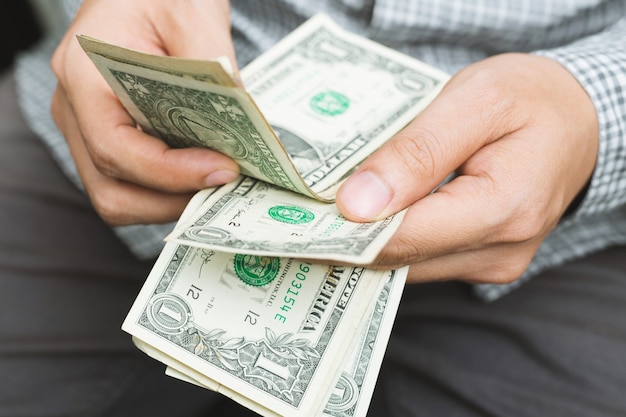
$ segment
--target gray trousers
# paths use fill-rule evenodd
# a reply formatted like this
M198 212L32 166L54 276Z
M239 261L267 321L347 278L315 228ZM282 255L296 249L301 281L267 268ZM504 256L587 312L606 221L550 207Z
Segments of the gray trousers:
M79 416L244 416L252 414L226 398L164 375L164 366L139 351L119 328L153 262L140 262L131 255L92 209L86 197L65 178L40 142L26 126L18 110L12 77L4 76L0 85L0 417ZM617 247L546 272L496 302L485 304L473 296L468 285L456 282L411 285L406 288L370 409L370 416L529 416L626 416L626 247Z

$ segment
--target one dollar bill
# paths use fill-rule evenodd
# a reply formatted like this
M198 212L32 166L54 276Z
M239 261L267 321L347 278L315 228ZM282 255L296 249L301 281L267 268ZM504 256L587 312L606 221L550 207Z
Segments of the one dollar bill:
M405 211L376 222L360 223L349 221L340 213L335 204L324 203L283 189L250 177L240 177L239 180L218 188L204 190L193 197L204 201L194 212L185 217L166 239L181 244L232 253L243 253L261 256L286 257L294 256L362 265L370 264L400 225Z
M236 85L219 62L201 61L152 55L111 45L85 36L79 36L79 42L132 116L142 128L174 146L203 146L219 151L231 157L240 164L242 173L293 191L326 201L332 201L338 185L363 160L409 122L434 99L448 78L446 74L419 61L341 29L325 15L318 15L308 21L240 72L246 89Z
M140 349L168 366L168 374L221 393L264 416L362 416L366 414L400 299L408 268L394 271L375 271L360 267L315 264L305 260L222 253L168 242L159 257L122 325ZM192 199L179 221L184 222L205 202L200 194Z
M362 417L366 416L375 386L393 324L404 287L408 268L404 268L400 270L389 271L385 285L374 302L370 306L371 312L367 314L368 319L366 324L360 326L358 335L355 339L355 343L348 347L349 353L341 365L341 373L324 407L323 416L334 417ZM215 387L202 383L206 378L198 375L196 371L181 364L180 367L168 366L165 374L208 389Z
M250 255L233 255L169 243L165 248L121 327L140 341L138 345L147 353L170 366L191 368L204 379L203 385L229 396L263 415L298 416L318 415L311 410L322 411L337 380L348 346L359 337L359 330L383 281L384 272L358 267L314 264L309 261L290 258L273 258Z
M404 212L371 224L346 221L334 204L335 192L351 171L422 111L435 97L449 78L446 74L395 51L342 30L327 17L318 14L241 71L244 88L234 81L224 61L201 61L150 55L80 36L78 40L141 129L176 147L204 146L230 156L240 165L242 176L229 184L197 193L174 229L122 326L144 352L167 365L169 374L224 394L264 416L365 416L408 270L378 271L363 267L373 261L400 225Z
M264 199L231 192L232 184L213 192L225 197L212 199L216 205L203 207L196 217L197 222L176 230L167 238L189 245L230 252L238 251L266 256L301 257L365 264L372 262L402 221L403 213L373 224L357 225L341 217L332 202L337 188L358 164L417 115L437 94L448 78L446 74L386 47L344 31L324 15L318 15L307 22L241 71L246 90L236 84L220 63L150 55L114 46L86 37L79 37L81 44L130 113L143 128L174 146L205 146L227 154L239 163L243 174L291 192L283 193L267 186ZM331 204L325 208L312 202L305 204L299 194ZM276 198L282 199L267 208L270 212L258 211L262 204ZM317 212L306 205L318 207Z

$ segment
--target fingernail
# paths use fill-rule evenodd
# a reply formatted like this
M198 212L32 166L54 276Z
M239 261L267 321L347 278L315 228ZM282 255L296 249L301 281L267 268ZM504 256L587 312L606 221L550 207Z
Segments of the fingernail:
M225 170L219 170L212 173L205 177L204 182L205 187L212 187L220 185L227 183L236 179L239 174L233 171L224 169Z
M375 220L390 202L393 196L392 190L377 176L369 171L364 171L348 179L341 189L341 200L345 208L356 217L366 221L369 220Z

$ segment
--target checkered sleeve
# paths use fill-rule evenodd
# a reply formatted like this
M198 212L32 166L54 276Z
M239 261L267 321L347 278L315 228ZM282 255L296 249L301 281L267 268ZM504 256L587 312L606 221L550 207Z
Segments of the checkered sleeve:
M607 31L562 48L536 52L559 62L575 76L586 90L594 103L597 112L599 124L600 144L597 165L587 194L576 216L583 217L614 210L626 204L626 16Z
M51 33L34 48L19 55L17 60L15 70L19 103L23 113L31 128L41 139L48 148L52 156L65 174L79 189L83 189L81 181L67 144L54 122L49 111L49 105L56 84L56 80L49 66L51 56L62 34L58 33ZM164 245L163 238L173 229L173 223L165 224L119 226L112 228L114 232L138 258L149 259L158 255ZM81 0L63 0L60 4L65 25L69 23L82 2Z
M413 0L326 0L322 2L309 2L305 0L268 0L261 2L231 0L233 31L238 56L243 64L271 45L308 17L319 11L326 12L347 28L411 55L451 73L490 54L514 50L526 51L549 57L559 62L575 76L588 93L596 107L600 124L600 146L597 165L584 199L573 214L563 219L555 231L543 243L525 274L515 283L507 285L480 285L475 287L478 295L488 300L498 298L543 270L615 244L626 244L626 32L626 18L610 25L625 14L626 5L623 1L589 0L585 2L532 0L517 2L470 2L455 0L444 2ZM80 181L66 143L50 118L47 104L54 88L54 78L47 63L54 44L50 43L20 58L18 65L18 80L22 106L31 126L42 138L68 176L80 187ZM117 227L113 229L137 256L147 258L158 254L170 224ZM71 19L81 0L63 0L65 14Z
M576 211L561 222L557 228L543 243L526 273L516 283L505 285L476 285L476 293L488 300L493 300L510 291L532 276L547 268L557 265L615 244L626 244L626 16L607 30L559 48L542 50L534 53L556 60L572 73L586 90L596 108L599 124L599 152L595 168L588 189Z

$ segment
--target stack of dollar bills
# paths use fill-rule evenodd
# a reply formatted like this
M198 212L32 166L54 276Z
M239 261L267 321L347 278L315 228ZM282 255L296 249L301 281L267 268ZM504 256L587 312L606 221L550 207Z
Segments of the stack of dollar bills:
M407 268L384 272L363 266L373 261L400 225L404 212L373 223L355 223L343 217L333 202L336 190L357 165L415 117L435 97L448 79L446 74L374 42L342 30L325 15L313 17L241 71L244 87L235 81L226 60L204 61L148 55L79 35L80 43L139 126L174 147L204 146L226 154L239 163L242 175L234 182L196 193L179 219L122 326L142 351L167 365L167 374L228 396L263 416L365 416L369 405L407 275Z

